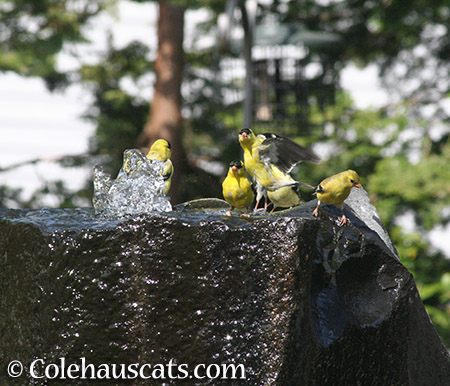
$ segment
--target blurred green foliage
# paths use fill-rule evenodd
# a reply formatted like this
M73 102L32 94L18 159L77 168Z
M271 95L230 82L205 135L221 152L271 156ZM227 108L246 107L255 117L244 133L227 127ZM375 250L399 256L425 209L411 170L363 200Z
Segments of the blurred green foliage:
M426 307L446 345L450 348L450 260L429 244L429 232L437 226L446 226L450 219L450 138L448 113L441 102L450 96L450 36L447 25L450 7L445 0L392 0L383 2L363 0L319 2L311 0L275 1L269 5L260 5L259 19L275 16L280 22L297 24L308 30L338 33L345 44L331 47L310 48L301 65L305 67L312 62L321 65L318 73L303 79L307 93L302 102L303 117L299 120L289 119L292 109L286 107L286 121L271 127L257 122L253 128L257 132L272 131L289 136L302 145L313 147L325 160L319 165L305 164L293 172L296 178L313 185L330 175L351 168L357 170L399 253L402 262L413 274ZM75 81L83 83L95 97L86 117L96 123L97 130L91 144L91 156L109 155L107 164L112 175L120 168L123 149L134 147L139 134L148 119L149 101L138 92L152 83L154 53L144 43L134 42L117 50L112 40L97 63L81 64L78 70L63 74L57 70L56 56L65 45L85 41L84 30L90 19L115 1L81 1L76 8L73 1L2 1L0 8L0 56L0 71L14 71L22 75L43 77L51 90ZM212 165L222 165L222 172L230 161L242 155L236 136L242 121L241 99L226 103L227 97L242 87L242 79L236 77L226 80L219 76L224 60L232 58L232 54L219 52L215 46L198 48L197 43L204 35L214 36L218 12L224 11L226 2L222 0L212 2L177 0L177 4L191 8L207 7L210 18L197 26L190 46L186 46L183 94L185 115L183 142L190 162L205 169L206 174L214 174L214 185L190 181L192 188L189 198L220 194L220 180ZM350 62L359 65L374 64L379 67L385 87L402 102L376 109L357 109L349 95L340 89L339 77L342 69ZM90 181L81 192L70 192L59 182L51 182L25 202L20 200L19 191L0 186L0 206L37 207L46 192L51 192L64 207L72 207L93 193ZM303 199L313 198L308 190L303 192Z
M111 4L111 0L83 0L79 1L67 0L1 0L0 5L0 64L0 71L13 71L24 76L38 76L44 79L48 88L52 90L66 86L70 81L70 74L58 71L57 56L63 49L78 43L87 42L83 28L91 19L105 9L106 5Z
M149 102L141 97L127 93L121 85L125 78L135 82L151 73L154 64L148 59L149 48L141 43L137 42L132 42L122 49L115 49L109 39L107 50L97 64L85 65L80 68L80 77L82 82L88 86L94 96L94 101L90 109L84 116L96 124L96 134L91 147L92 154L107 154L112 155L109 167L116 175L122 164L122 156L124 149L135 147L136 139L147 121L149 110Z

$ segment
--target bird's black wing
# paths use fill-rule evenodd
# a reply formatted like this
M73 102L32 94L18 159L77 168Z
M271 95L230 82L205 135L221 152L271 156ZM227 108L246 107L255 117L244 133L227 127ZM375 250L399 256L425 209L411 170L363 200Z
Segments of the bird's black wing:
M262 162L275 165L284 173L289 173L295 165L303 161L307 161L315 163L319 163L320 159L314 152L299 145L287 138L272 133L258 134L259 139L264 139L258 147L259 155Z

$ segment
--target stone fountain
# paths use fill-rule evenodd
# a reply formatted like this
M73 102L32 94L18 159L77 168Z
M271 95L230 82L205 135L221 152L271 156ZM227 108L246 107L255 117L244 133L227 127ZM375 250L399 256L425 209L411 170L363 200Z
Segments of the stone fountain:
M339 228L335 209L325 207L318 219L310 216L316 202L309 202L287 211L247 218L225 217L226 203L220 200L200 200L176 206L172 212L138 215L121 220L103 219L95 216L91 209L59 210L0 210L1 303L0 333L0 385L45 385L45 365L86 361L97 368L103 364L185 364L190 374L184 378L147 379L111 380L104 384L161 385L332 385L450 385L450 361L448 353L432 325L420 299L412 276L400 262L397 253L365 192L355 188L345 205L351 224ZM196 379L190 370L199 365L243 365L246 379ZM13 359L23 363L23 374L15 378L8 376L5 369ZM77 378L65 383L83 386L87 381Z

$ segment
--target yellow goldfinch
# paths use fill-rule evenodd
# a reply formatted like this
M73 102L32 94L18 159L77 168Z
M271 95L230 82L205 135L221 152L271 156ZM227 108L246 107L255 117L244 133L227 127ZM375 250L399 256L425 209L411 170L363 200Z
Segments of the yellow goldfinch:
M274 191L267 191L268 199L272 202L273 206L271 213L277 208L281 207L282 208L290 208L300 203L300 199L299 194L297 190L299 188L295 187L288 187L290 186L278 189Z
M298 186L289 186L281 188L276 190L267 192L268 199L272 202L273 206L271 213L278 207L285 208L289 208L296 205L300 203L300 199L299 195ZM295 182L290 175L286 175L286 179L287 178Z
M343 204L345 200L349 195L352 187L361 188L359 176L354 170L348 170L324 179L317 187L315 193L317 195L318 201L317 205L313 212L313 216L318 216L319 207L321 203L336 205L342 210L342 217L339 225L342 226L348 221L343 211Z
M232 161L229 166L230 166L226 177L222 184L223 196L224 198L231 206L230 210L225 215L231 216L233 208L247 208L247 212L254 201L254 194L252 189L251 182L248 177L242 161Z
M245 167L256 184L257 198L255 209L256 209L262 197L265 196L265 204L264 209L267 210L267 192L276 190L284 187L301 186L311 187L310 185L301 183L292 179L288 174L295 165L303 161L308 161L316 163L320 162L319 157L312 151L302 147L289 139L278 135L269 133L261 134L256 136L250 128L244 128L239 133L239 141L244 152L244 159Z
M170 159L171 155L171 145L167 140L163 139L159 139L154 142L149 151L146 157L151 160L158 160L164 163L163 177L165 181L163 191L164 195L167 195L169 191L171 185L171 181L174 169L173 170L173 165Z

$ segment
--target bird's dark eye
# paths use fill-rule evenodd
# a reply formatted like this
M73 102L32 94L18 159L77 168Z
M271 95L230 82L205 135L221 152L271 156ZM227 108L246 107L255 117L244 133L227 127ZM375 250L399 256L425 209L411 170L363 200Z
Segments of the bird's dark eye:
M353 185L354 183L356 182L352 179L350 180Z

